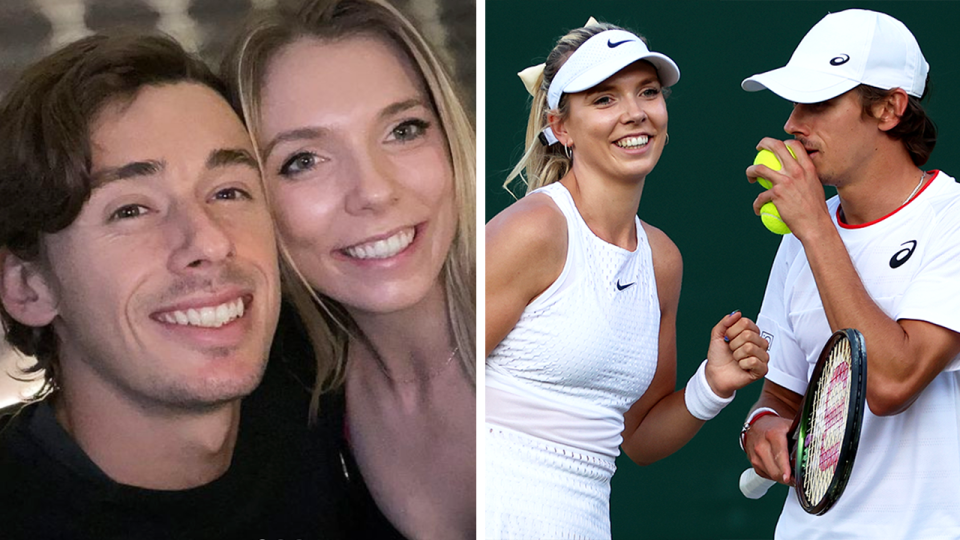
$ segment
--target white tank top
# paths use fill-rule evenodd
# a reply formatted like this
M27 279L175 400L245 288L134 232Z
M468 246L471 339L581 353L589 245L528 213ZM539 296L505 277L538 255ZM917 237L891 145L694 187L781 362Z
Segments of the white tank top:
M604 456L618 456L625 411L645 393L657 368L660 312L651 250L640 220L636 217L637 249L631 252L600 239L591 231L579 213L569 192L561 183L554 183L535 191L550 196L567 219L568 243L565 265L558 279L526 307L517 324L486 359L486 410L489 423Z

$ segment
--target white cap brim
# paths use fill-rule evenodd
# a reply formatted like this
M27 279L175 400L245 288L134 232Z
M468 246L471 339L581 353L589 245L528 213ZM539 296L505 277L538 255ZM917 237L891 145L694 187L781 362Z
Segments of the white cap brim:
M742 89L752 92L768 89L788 101L807 104L823 102L843 94L859 85L858 81L843 77L831 75L818 70L810 70L795 66L787 66L755 75L744 80L741 84Z

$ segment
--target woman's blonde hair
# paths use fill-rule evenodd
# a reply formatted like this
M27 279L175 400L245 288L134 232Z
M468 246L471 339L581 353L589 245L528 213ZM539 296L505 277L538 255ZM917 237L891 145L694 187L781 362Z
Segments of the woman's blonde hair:
M279 8L257 14L248 22L222 62L222 74L229 88L232 103L243 113L259 156L261 92L270 60L286 46L305 38L335 41L358 36L376 36L384 39L407 57L422 80L445 137L453 170L454 194L459 211L456 234L441 271L447 306L447 317L451 327L461 368L470 381L475 381L476 260L475 247L476 216L475 211L475 132L451 79L438 57L410 20L385 0L309 0L297 9ZM280 244L285 293L298 310L312 342L317 362L317 374L312 405L313 413L317 411L320 393L338 388L344 382L348 341L351 336L366 340L341 304L314 291L291 258L281 238Z
M544 68L533 95L526 133L524 154L508 176L503 185L509 192L509 185L518 177L526 186L526 193L560 180L572 167L572 157L568 157L563 145L558 143L548 145L541 143L541 132L549 125L548 114L552 113L564 120L569 112L566 94L562 95L556 110L551 110L547 103L547 93L550 85L557 73L572 53L593 36L608 30L622 30L621 27L608 23L594 23L572 30L561 38L550 52L544 64ZM647 42L643 37L639 36L642 41Z

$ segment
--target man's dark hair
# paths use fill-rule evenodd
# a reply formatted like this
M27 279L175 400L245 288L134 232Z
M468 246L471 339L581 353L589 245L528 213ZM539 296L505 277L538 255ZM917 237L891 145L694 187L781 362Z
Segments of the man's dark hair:
M76 219L92 191L91 124L104 107L110 104L131 102L142 87L191 82L208 86L223 96L227 94L222 83L201 60L185 52L177 42L167 36L156 34L117 33L94 35L72 43L33 64L23 73L0 103L0 251L6 250L25 261L37 260L41 255L41 236L63 230ZM51 325L39 328L26 326L13 319L0 303L0 318L8 341L21 352L36 359L36 363L25 369L27 374L44 371L44 384L38 396L56 389L58 366L58 340Z
M909 96L908 103L899 123L886 133L896 140L901 140L915 165L922 166L927 162L936 144L937 129L934 123L927 115L921 103L929 93L929 73L925 85L926 90L921 98ZM866 85L856 87L860 100L864 116L872 116L873 108L891 94L894 90L885 90Z

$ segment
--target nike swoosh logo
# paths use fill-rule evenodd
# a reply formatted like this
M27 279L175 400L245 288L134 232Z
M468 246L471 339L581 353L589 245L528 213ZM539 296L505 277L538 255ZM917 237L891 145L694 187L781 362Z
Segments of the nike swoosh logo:
M636 284L636 282L633 282L625 285L621 285L619 278L616 285L618 291L621 291L632 286Z
M608 39L608 43L607 44L609 48L614 48L625 43L635 40L627 39L619 42L615 42L615 43Z

